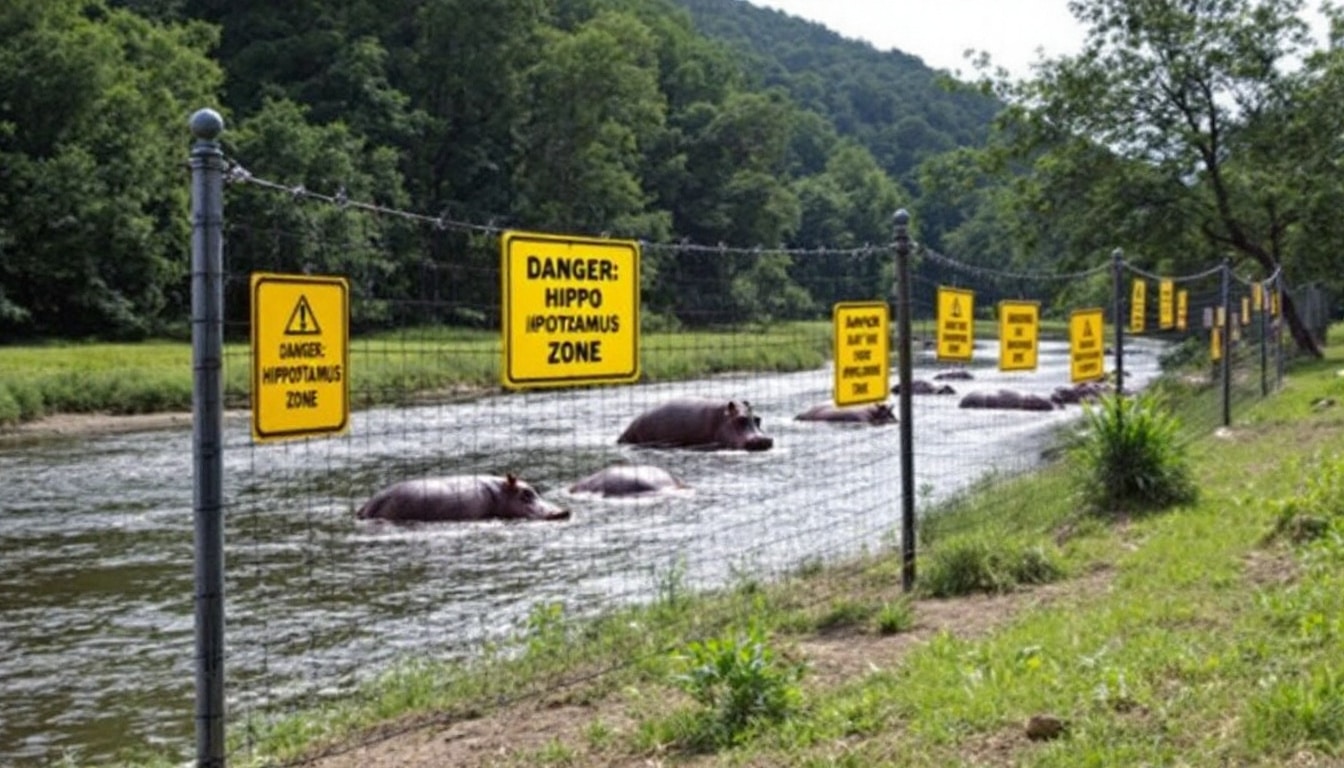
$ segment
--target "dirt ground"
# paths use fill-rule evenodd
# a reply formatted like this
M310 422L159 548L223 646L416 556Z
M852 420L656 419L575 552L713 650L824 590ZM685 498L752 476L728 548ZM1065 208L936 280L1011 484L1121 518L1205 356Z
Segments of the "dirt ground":
M580 705L574 699L532 700L476 718L449 723L389 724L381 731L329 750L309 764L326 768L424 768L445 766L478 767L527 766L535 754L555 744L565 745L583 766L637 766L648 768L667 764L713 766L713 756L669 760L660 755L593 754L586 735L593 724L598 722L618 739L635 731L642 713L666 713L667 702L638 701L618 692ZM871 673L897 667L908 652L944 631L960 638L978 637L1002 625L1026 608L1065 599L1080 601L1109 589L1112 575L1104 570L1082 578L1005 595L919 601L914 604L915 626L907 632L886 636L857 632L810 637L799 642L791 657L800 656L807 662L804 689L824 690L855 681ZM978 759L1011 761L1011 752L1026 740L1020 731L986 742Z
M21 424L0 427L0 446L54 439L93 436L165 429L191 429L193 416L192 412L167 412L161 413L126 415L116 415L103 413L57 414ZM245 423L249 411L231 411L225 414L225 423Z

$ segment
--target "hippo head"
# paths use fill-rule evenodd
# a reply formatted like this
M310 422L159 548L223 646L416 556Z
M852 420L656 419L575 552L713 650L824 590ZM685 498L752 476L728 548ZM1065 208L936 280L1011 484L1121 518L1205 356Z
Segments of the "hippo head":
M897 419L893 412L891 405L886 403L881 403L871 406L869 413L869 421L874 424L887 424L896 423Z
M773 445L773 439L760 431L760 418L752 413L750 403L744 400L740 408L736 402L730 401L723 411L723 417L716 434L716 441L732 449L743 449L749 451L762 451L770 449Z
M564 520L570 518L570 511L543 499L532 486L511 473L506 475L505 482L500 488L500 496L496 509L498 517L510 519Z

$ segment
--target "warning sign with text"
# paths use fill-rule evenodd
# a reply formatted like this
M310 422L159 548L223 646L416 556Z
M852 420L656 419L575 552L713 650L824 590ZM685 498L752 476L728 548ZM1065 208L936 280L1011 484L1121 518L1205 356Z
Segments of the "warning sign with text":
M639 342L640 248L636 241L566 237L507 231L502 238L503 353L502 381L507 388L523 388L635 382L639 376Z
M1072 311L1069 322L1070 362L1071 383L1100 380L1104 374L1104 352L1103 335L1104 331L1103 310L1098 308Z
M1177 292L1176 299L1176 328L1181 331L1186 331L1188 328L1188 304L1189 296L1187 290L1182 289Z
M885 401L889 397L890 344L888 304L880 302L842 302L834 305L833 314L835 358L834 401L836 405L843 406Z
M1146 282L1141 278L1136 278L1132 284L1129 331L1136 334L1143 333L1145 329L1146 305Z
M999 333L1000 337L999 370L1004 371L1036 370L1038 354L1039 318L1039 302L1034 302L1006 300L999 303Z
M344 432L349 424L348 284L344 278L262 273L251 274L252 432L254 439L261 442Z
M939 361L970 361L972 357L974 336L974 293L969 290L939 287L937 294L936 356Z
M1159 328L1164 330L1172 328L1174 324L1174 281L1165 279L1159 282Z

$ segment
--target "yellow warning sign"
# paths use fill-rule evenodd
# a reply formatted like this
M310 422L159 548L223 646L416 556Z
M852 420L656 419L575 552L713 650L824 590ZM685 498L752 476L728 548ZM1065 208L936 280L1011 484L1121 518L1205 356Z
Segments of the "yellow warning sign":
M1146 282L1141 278L1137 278L1133 281L1131 299L1129 331L1136 334L1143 333L1145 329L1146 303Z
M503 355L502 382L509 389L635 382L640 377L639 352L640 247L636 241L556 236L512 231L502 234Z
M833 314L835 359L834 398L835 405L842 406L885 401L889 397L890 359L889 306L883 302L842 302L834 305Z
M1264 286L1260 283L1256 283L1251 286L1252 290L1251 296L1252 302L1252 307L1255 312L1259 312L1263 311L1264 302L1263 300Z
M1103 339L1104 329L1103 310L1099 308L1072 311L1069 321L1070 365L1071 383L1099 380L1104 376L1104 344Z
M1251 314L1250 297L1242 297L1241 302L1241 306L1240 321L1241 325L1248 325L1251 321Z
M969 290L940 287L937 293L936 358L940 361L970 361L972 357L974 337L974 293Z
M1214 327L1211 333L1211 359L1215 362L1222 360L1222 345L1221 340L1222 336L1221 327Z
M251 274L252 432L254 440L261 442L340 433L349 427L348 283L344 278L262 273Z
M1004 371L1036 370L1038 361L1039 311L1039 302L1004 300L999 303L999 370Z
M1179 290L1176 296L1176 328L1181 331L1186 331L1188 328L1188 290Z
M1172 280L1164 279L1159 282L1159 328L1164 330L1174 327L1174 284Z
M1278 289L1274 289L1269 293L1270 305L1270 312L1271 316L1278 316L1280 309L1280 293Z

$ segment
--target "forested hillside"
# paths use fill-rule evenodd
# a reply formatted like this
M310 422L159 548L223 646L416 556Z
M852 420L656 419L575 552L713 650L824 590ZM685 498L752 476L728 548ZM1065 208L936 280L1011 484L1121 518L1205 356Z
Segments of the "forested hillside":
M982 141L997 103L981 95L947 92L917 59L842 39L821 27L737 0L185 0L13 0L0 7L0 341L46 337L139 337L183 331L187 309L187 115L200 106L216 106L226 117L225 149L232 161L276 182L468 222L577 234L604 232L656 242L684 241L750 248L847 248L889 241L891 211L919 204L919 163ZM234 237L234 268L376 273L387 290L415 284L423 261L487 263L498 256L478 243L443 239L429 244L396 222L289 211L241 196L230 200L230 214L259 231L320 233L315 242L265 247ZM806 279L784 259L769 264L797 284L795 309L815 310ZM361 328L391 319L364 317Z

